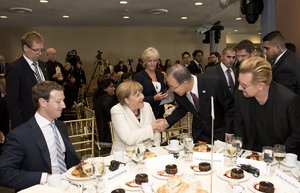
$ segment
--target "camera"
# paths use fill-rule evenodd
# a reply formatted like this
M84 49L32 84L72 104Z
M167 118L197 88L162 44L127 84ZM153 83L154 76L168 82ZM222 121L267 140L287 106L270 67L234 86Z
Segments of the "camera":
M102 54L104 53L99 50L97 50L97 54L95 58L100 61L101 59L102 61Z
M66 55L66 59L65 57L66 62L72 63L70 64L74 67L75 67L77 62L80 61L80 57L77 55L77 51L73 49L73 50L68 51Z

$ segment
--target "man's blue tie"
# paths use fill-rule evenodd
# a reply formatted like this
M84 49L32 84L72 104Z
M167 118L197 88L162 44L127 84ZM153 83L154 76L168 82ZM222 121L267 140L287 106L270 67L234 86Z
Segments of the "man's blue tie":
M54 136L55 146L56 146L54 154L56 154L57 160L58 161L59 173L61 174L67 171L66 165L64 159L60 141L59 142L58 130L55 125L56 124L52 123L50 125L53 131Z

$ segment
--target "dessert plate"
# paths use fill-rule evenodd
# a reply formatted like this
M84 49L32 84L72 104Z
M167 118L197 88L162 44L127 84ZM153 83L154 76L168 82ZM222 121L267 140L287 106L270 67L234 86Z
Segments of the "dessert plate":
M65 177L70 180L82 181L89 180L95 177L94 175L93 175L89 177L84 177L80 178L82 177L77 177L72 175L72 171L76 168L74 167L76 166L72 167L68 170L67 171L65 174Z
M228 181L232 181L239 182L247 181L249 179L249 175L248 173L244 171L244 177L240 179L236 179L232 178L230 173L231 169L226 169L228 170L219 171L217 175L220 179Z
M207 171L201 171L199 170L199 166L197 165L192 165L189 167L193 170L194 174L199 175L205 175L213 173L215 170L214 169Z
M259 190L259 184L260 180L255 179L257 180L251 181L252 182L248 183L248 187L252 192L257 193L263 193L263 192ZM274 193L290 193L290 191L286 190L279 189L277 185L272 182L274 185L274 189L275 187ZM265 180L270 182L272 181L269 180ZM264 181L263 179L262 181Z
M153 176L159 179L167 180L169 177L174 176L174 175L170 174L168 174L164 171L166 170L159 170L157 171L152 173ZM180 170L178 170L176 174L174 174L179 176L182 175L182 171Z

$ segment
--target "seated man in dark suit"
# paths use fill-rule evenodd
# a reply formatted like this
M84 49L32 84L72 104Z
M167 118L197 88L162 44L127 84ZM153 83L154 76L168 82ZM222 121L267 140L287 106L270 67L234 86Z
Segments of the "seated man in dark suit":
M233 98L228 89L223 87L220 78L213 76L209 76L204 74L192 75L185 66L178 64L170 67L167 71L166 79L170 89L174 92L176 102L178 106L175 109L165 120L157 120L161 123L160 127L165 127L172 126L189 112L193 113L192 132L194 142L202 141L206 141L207 143L211 143L211 130L212 126L211 124L212 120L211 113L211 96L214 96L214 110L215 114L214 129L214 139L218 139L223 141L232 135L225 135L233 133L233 115L234 107Z
M260 57L255 56L244 60L240 66L239 75L239 92L235 92L235 110L234 123L235 135L243 137L244 148L257 151L262 151L263 146L273 146L276 144L285 144L287 152L297 153L299 160L300 156L300 97L284 86L272 80L272 68L268 61Z
M28 121L11 131L8 135L1 155L0 156L0 184L6 186L14 188L18 190L23 189L38 184L43 184L47 182L47 177L51 174L59 174L63 173L69 168L79 163L79 160L68 137L66 125L62 122L55 119L61 116L62 110L65 108L64 99L63 87L51 81L45 81L39 83L32 88L32 97L37 110L34 116Z

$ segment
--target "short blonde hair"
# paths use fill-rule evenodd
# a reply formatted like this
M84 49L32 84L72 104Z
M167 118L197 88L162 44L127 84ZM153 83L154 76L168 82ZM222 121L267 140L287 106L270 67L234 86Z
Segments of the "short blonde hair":
M146 48L143 52L141 57L143 60L145 62L149 60L154 60L159 59L159 53L157 49L153 47L150 47Z
M262 83L270 84L272 80L272 68L269 62L265 59L257 56L253 56L243 61L240 66L239 73L252 73L253 76L252 81L253 84Z
M139 83L136 81L126 81L122 83L117 87L116 94L120 104L123 105L125 105L126 104L125 99L129 97L132 94L134 94L138 92L142 92L143 88L143 86Z

